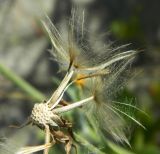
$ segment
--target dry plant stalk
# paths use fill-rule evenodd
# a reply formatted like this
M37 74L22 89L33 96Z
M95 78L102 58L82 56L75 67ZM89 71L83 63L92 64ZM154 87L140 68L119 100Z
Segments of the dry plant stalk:
M67 73L57 89L48 100L41 103L35 104L28 122L37 126L41 129L45 131L46 136L44 145L33 147L26 147L21 149L17 154L27 154L38 151L44 150L44 154L48 154L49 148L53 146L57 142L65 143L65 150L67 154L69 154L73 145L74 148L75 146L73 142L72 123L66 120L61 117L61 113L70 111L71 110L80 107L87 109L87 114L92 118L96 119L99 126L112 136L116 141L120 142L124 142L129 144L128 140L124 132L125 121L121 115L128 117L139 125L143 127L137 120L121 110L113 105L117 103L120 105L129 106L133 108L137 107L128 104L116 102L111 99L111 95L115 93L122 85L123 87L123 82L118 83L120 76L124 74L126 68L132 61L137 51L130 50L130 51L121 52L124 46L119 47L115 49L111 49L105 46L100 52L99 46L97 49L96 47L88 49L86 45L88 43L85 39L85 35L87 32L84 28L84 12L80 16L76 9L72 9L72 16L69 23L68 39L65 41L62 39L60 34L56 28L46 15L42 21L42 23L49 36L53 46L54 50L52 53L56 61L58 62L60 69ZM67 102L63 99L64 94L67 90L72 84L79 85L83 91L84 96L85 98L77 102L71 103ZM68 132L64 131L64 129Z

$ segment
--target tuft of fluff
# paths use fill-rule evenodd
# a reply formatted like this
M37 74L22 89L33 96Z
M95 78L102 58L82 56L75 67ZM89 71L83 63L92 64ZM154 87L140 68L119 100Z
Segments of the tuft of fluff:
M98 47L94 45L94 49L87 38L88 31L84 27L84 11L80 16L79 10L73 9L72 12L72 16L69 22L68 31L68 35L67 39L63 39L53 23L51 21L48 16L44 16L42 22L48 34L53 46L53 50L52 52L54 59L59 63L60 70L68 72L65 77L58 89L56 95L56 99L53 100L57 102L53 106L55 107L58 103L57 98L61 98L60 95L63 96L64 90L63 90L67 85L72 77L75 77L72 81L79 81L74 83L80 84L87 88L84 88L83 97L89 97L87 90L92 91L92 95L94 96L94 100L87 102L85 108L89 117L95 119L99 126L101 128L111 135L115 140L129 144L128 140L125 134L125 127L126 123L123 116L125 116L137 123L139 125L143 127L137 120L117 107L115 107L115 103L114 96L125 84L124 79L126 78L127 74L126 68L130 65L135 56L137 52L133 50L123 51L126 45L115 48L111 48L108 44L103 47ZM137 107L126 104L120 104L122 105L129 106L133 108ZM80 80L76 77L83 77ZM55 97L55 94L51 96Z
M126 45L125 45L112 49L109 44L103 47L99 47L94 45L93 44L94 48L92 48L92 45L88 39L86 35L90 33L85 29L84 18L84 11L80 14L80 10L72 9L72 13L71 11L72 16L70 20L69 19L68 30L68 37L66 38L62 38L60 33L55 26L51 21L48 16L44 16L42 23L44 27L48 34L53 46L52 52L51 52L53 56L55 61L59 64L60 70L65 71L66 71L71 67L78 73L93 73L99 70L100 70L104 69L118 61L122 60L126 58L132 57L137 53L133 50L127 51L123 51Z

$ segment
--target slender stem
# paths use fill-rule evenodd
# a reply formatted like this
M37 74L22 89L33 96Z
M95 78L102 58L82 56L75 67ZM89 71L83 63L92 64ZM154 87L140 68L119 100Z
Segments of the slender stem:
M94 96L90 96L92 97L89 97L80 101L76 102L66 106L58 108L53 110L53 112L59 114L57 113L61 113L69 111L73 109L84 105L90 101L92 101L94 98Z
M48 125L46 125L45 128L45 144L49 144L50 142L50 130ZM43 154L48 154L49 152L49 148L45 148L47 149L44 149Z
M10 80L17 86L19 87L24 91L36 101L41 101L45 99L45 97L42 93L37 90L32 86L25 81L25 80L21 78L9 69L3 65L1 63L0 65L0 74L1 74Z
M73 81L69 83L65 88L64 90L63 88L63 91L57 100L53 105L54 106L51 106L50 110L51 108L51 110L57 106L62 99L63 96L65 92L75 81ZM48 102L49 104L49 101Z
M70 80L74 72L73 70L68 72L67 73L62 81L57 89L53 94L49 100L48 99L47 104L53 104L53 106L51 105L53 109L60 101L59 97L61 97L61 93L62 95L65 88Z

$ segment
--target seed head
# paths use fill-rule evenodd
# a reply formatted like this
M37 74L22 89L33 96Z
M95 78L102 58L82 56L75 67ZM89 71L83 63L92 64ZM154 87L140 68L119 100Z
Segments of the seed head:
M42 22L49 36L53 46L53 50L52 52L54 59L59 63L60 70L68 72L57 89L47 103L51 107L50 110L57 114L71 110L77 107L84 106L90 118L95 119L99 123L99 127L112 135L114 139L120 142L125 142L129 144L128 140L125 134L125 127L124 127L126 123L122 115L127 117L143 127L138 121L120 109L114 106L115 104L115 96L117 92L125 85L125 79L127 75L127 71L126 70L133 60L137 52L133 50L123 51L126 45L121 46L116 48L111 48L108 44L103 47L98 47L89 43L92 41L87 40L85 36L89 33L84 27L84 11L81 16L77 10L73 8L71 20L69 20L68 35L67 39L63 39L58 31L54 25L46 15L42 21ZM79 101L56 109L56 107L62 99L65 92L72 84L78 85L82 87L83 93L85 99ZM137 107L132 106L133 109ZM126 104L122 105L130 106Z

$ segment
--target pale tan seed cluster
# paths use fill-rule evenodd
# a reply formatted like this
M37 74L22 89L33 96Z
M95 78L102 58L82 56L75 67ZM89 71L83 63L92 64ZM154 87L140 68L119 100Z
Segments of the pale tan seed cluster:
M48 104L44 103L37 103L39 104L35 104L31 114L31 118L33 121L33 123L39 125L44 126L49 124L49 125L53 126L57 126L56 122L53 121L53 120L56 115L54 114L53 113L48 106Z

